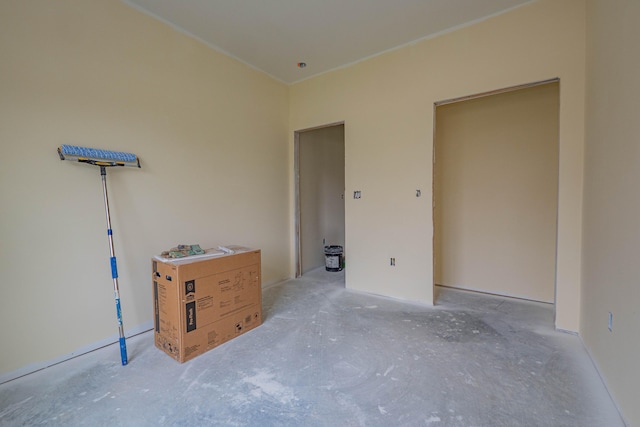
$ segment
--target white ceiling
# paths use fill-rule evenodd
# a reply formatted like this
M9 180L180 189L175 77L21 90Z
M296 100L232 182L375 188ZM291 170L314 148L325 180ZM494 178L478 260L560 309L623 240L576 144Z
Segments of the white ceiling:
M365 59L374 55L478 21L532 1L528 0L178 0L123 0L128 4L149 14L204 42L214 49L221 51L288 84ZM298 62L306 62L306 68L297 67Z

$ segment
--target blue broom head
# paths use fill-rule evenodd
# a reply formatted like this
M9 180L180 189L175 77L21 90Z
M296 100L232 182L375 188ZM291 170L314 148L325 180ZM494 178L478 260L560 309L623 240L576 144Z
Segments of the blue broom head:
M57 149L61 160L68 160L81 162L101 166L121 166L140 167L140 163L138 158L135 154L122 152L68 145L62 145Z

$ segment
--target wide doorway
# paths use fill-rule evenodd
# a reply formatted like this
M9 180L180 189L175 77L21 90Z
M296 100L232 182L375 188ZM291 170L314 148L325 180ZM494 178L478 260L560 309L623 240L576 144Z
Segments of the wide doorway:
M444 103L436 106L434 156L434 283L438 285L552 303L555 299L559 158L559 84L557 80Z
M344 122L316 128L296 131L294 148L296 185L296 278L308 272L325 266L324 246L342 246L343 260L346 255L345 240L345 206L344 202L345 180L345 141Z

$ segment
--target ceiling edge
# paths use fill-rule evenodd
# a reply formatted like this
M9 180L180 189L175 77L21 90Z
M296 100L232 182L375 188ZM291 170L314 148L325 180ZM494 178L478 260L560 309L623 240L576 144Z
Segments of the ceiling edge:
M177 32L183 35L193 39L203 44L207 47L215 51L231 58L245 65L254 70L264 74L278 82L288 86L291 84L286 82L275 76L251 64L224 50L219 47L208 42L190 32L158 15L147 10L137 5L132 3L128 0L120 0L121 2L135 10L160 22L168 26Z
M529 0L529 1L477 19L431 34L379 52L325 71L320 72L292 82L288 84L290 86L310 79L328 73L346 68L382 55L414 45L430 39L434 39L443 35L457 31L461 29L475 25L479 23L510 12L514 10L531 4L539 0Z

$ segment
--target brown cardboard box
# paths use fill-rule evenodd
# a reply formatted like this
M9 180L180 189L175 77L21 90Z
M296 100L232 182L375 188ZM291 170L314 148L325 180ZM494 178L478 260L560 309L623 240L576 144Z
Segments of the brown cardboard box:
M207 250L205 255L173 260L156 257L152 259L155 341L156 346L181 363L191 359L262 324L261 289L261 251L241 248L236 253L220 255L217 250Z

